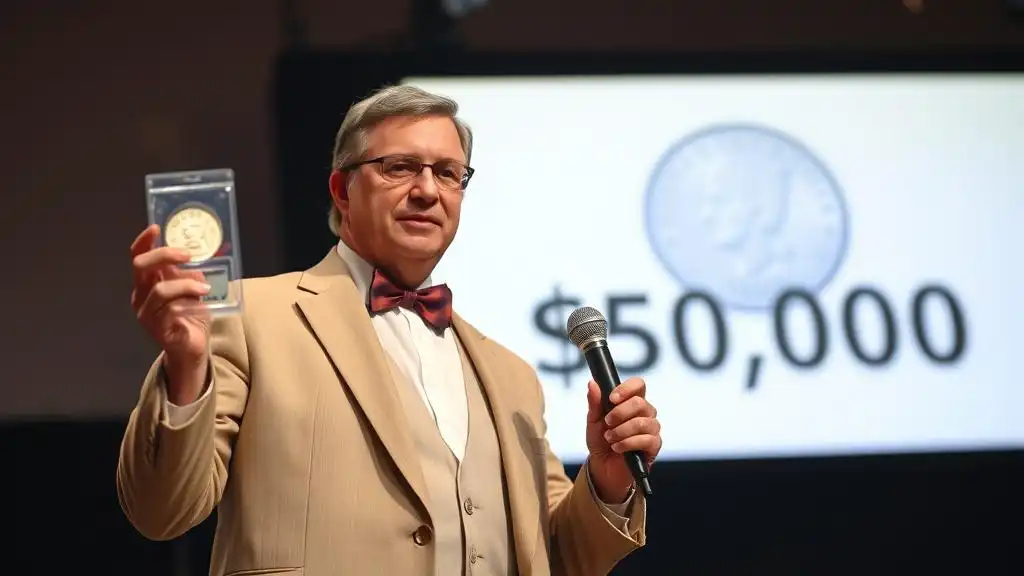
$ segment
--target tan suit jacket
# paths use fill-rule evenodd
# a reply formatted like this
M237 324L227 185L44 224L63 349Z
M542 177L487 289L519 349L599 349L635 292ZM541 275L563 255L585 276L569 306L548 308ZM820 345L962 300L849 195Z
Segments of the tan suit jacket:
M202 521L218 506L218 521L211 563L211 574L373 575L414 576L432 574L431 522L423 476L384 355L360 294L335 250L308 271L243 280L244 313L215 321L211 333L211 393L187 423L171 426L164 407L166 396L158 357L146 378L124 435L117 472L117 489L121 506L133 525L148 539L174 539ZM585 467L573 482L546 441L542 389L531 366L456 315L452 324L477 372L493 412L507 485L516 561L521 574L605 574L628 553L644 544L646 518L641 506L632 523L636 533L627 537L607 520L590 494Z

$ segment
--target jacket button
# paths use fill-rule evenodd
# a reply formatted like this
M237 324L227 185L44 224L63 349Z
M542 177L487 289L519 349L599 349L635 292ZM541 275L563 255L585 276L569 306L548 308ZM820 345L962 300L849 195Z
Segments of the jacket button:
M422 525L413 533L413 538L416 544L422 546L429 544L432 540L432 531L430 527L426 525Z
M467 498L464 502L464 508L467 514L472 515L475 510L475 506L471 499Z

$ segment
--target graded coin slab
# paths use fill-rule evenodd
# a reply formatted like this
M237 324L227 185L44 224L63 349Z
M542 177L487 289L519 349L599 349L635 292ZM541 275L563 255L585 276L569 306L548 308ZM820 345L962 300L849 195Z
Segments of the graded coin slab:
M233 170L228 169L150 174L146 176L147 209L150 223L160 225L157 246L169 246L184 250L190 255L190 260L179 267L200 272L212 289L200 302L215 315L237 313L242 309L241 270L241 259L235 202L235 187Z

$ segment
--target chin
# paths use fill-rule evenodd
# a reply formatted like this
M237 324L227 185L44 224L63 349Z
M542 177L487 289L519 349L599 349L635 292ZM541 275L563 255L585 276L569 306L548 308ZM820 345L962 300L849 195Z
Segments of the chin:
M437 257L443 252L445 245L441 237L432 235L430 236L407 236L396 240L395 244L398 252L404 256L417 259L427 259Z

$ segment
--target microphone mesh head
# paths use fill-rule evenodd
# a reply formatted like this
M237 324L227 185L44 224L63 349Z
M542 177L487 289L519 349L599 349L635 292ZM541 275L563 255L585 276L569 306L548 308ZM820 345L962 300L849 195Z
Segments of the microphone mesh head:
M594 338L607 339L607 321L597 309L590 307L582 307L573 311L567 320L566 331L569 338L578 348L586 342Z

